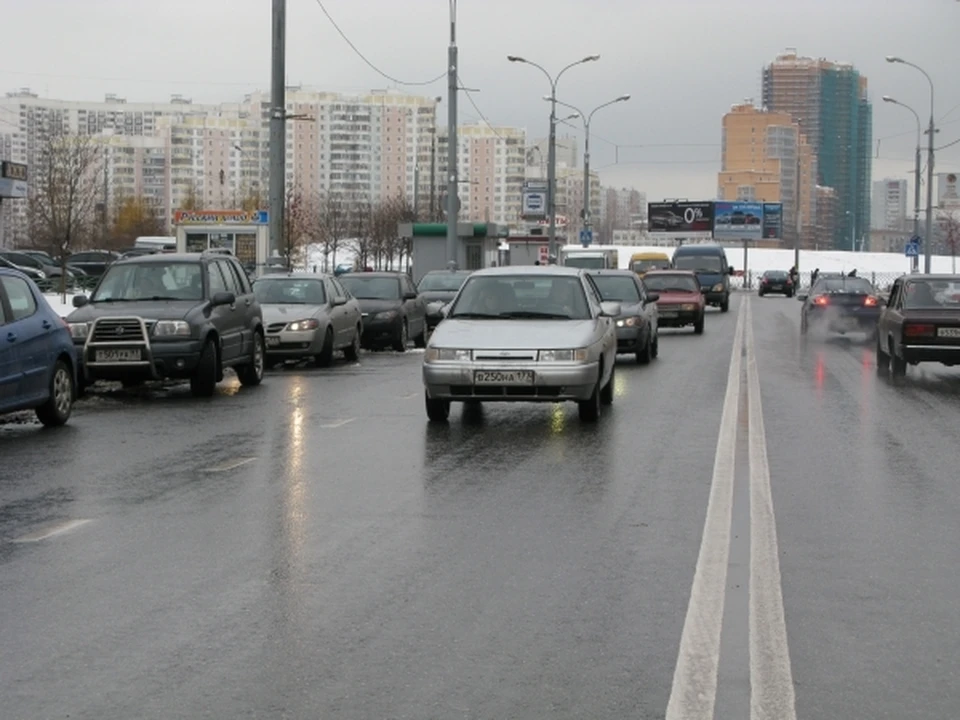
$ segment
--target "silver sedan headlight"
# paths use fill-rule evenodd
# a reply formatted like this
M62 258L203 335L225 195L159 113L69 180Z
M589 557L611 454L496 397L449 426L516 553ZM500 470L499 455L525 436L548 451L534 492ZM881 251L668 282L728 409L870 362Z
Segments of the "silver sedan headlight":
M427 348L425 355L425 362L440 362L455 361L465 362L471 360L472 354L470 350L462 349L438 348Z
M292 322L287 325L285 329L292 332L298 332L314 330L319 327L319 320L312 318Z
M580 348L578 349L542 350L538 352L538 360L541 362L586 362L588 355L587 348Z
M632 327L637 326L641 324L641 318L637 317L629 317L618 319L616 322L617 327Z

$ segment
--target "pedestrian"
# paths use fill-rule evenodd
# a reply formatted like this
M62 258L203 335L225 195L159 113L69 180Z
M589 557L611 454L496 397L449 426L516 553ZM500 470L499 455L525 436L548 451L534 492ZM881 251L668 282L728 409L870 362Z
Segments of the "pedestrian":
M856 277L857 271L855 267L849 274L848 272L848 277L852 278L855 277Z
M816 268L813 272L811 276L811 288L816 282L820 272L819 268Z

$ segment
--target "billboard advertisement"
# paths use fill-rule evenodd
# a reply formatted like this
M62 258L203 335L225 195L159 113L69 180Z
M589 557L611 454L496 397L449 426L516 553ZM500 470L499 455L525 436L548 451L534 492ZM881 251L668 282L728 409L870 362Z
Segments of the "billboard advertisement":
M687 201L648 203L648 213L649 233L652 238L663 237L704 238L711 238L713 229L713 203L709 201L691 202Z
M547 204L548 186L546 181L540 181L528 180L523 183L522 198L522 209L521 214L522 218L531 220L543 218L547 216Z
M27 197L27 165L5 161L0 162L0 198L6 198L21 199Z
M268 212L263 210L259 211L229 210L202 210L198 211L184 210L177 210L174 214L174 225L243 225L268 224Z
M733 202L717 201L715 205L713 236L716 240L761 240L764 236L763 219L764 207L763 203L749 202Z
M764 239L781 239L783 236L783 212L781 203L763 203L763 216L762 223Z
M938 206L943 209L956 209L960 208L960 194L958 194L957 173L938 173Z

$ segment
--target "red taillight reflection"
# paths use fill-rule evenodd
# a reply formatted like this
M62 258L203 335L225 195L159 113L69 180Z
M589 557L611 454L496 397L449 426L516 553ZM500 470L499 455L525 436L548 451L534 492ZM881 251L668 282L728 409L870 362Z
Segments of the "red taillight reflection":
M874 297L869 296L865 298L864 303L865 306L877 306L877 299Z
M828 304L828 300L827 296L821 295L814 298L813 304L817 305L824 306Z
M933 336L935 333L935 326L931 324L908 324L904 326L904 336L913 338L918 337L924 337Z

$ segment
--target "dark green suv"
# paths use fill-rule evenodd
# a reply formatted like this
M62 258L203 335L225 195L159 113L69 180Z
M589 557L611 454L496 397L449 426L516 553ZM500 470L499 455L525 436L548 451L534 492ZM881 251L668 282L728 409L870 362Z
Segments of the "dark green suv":
M118 380L128 387L148 380L189 378L193 395L211 396L226 367L234 367L242 385L259 385L264 371L264 330L261 310L244 269L233 256L214 252L146 255L115 261L106 270L90 297L74 296L75 310L67 319L80 359L82 381Z

